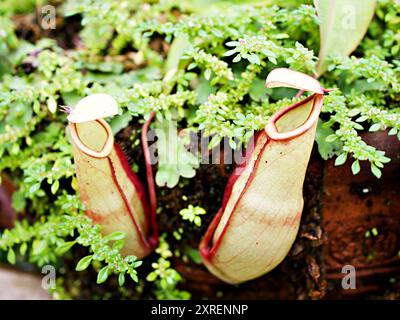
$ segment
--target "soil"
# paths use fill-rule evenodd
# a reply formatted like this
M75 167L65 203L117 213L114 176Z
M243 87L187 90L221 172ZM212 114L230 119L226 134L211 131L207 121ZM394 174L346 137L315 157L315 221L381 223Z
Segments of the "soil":
M328 240L324 255L325 264L327 269L327 276L331 290L329 297L343 298L378 297L383 293L388 297L399 296L398 277L400 273L400 262L399 258L400 246L400 210L400 191L398 187L400 179L400 143L397 138L381 131L376 133L368 133L362 135L363 140L381 150L386 151L386 155L391 158L391 162L384 166L380 180L373 176L367 164L363 164L360 173L354 177L351 173L351 162L339 167L334 167L332 160L326 164L326 172L324 182L324 192L322 212L324 221L323 225L327 232ZM357 286L356 290L342 290L341 281L343 277L342 269L343 265L351 265L356 268Z

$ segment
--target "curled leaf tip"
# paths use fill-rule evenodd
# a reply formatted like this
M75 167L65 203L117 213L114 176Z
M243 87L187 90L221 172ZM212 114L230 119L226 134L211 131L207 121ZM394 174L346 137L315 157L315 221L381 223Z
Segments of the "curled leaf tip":
M67 109L69 113L67 118L69 122L75 123L79 123L86 122L112 116L118 114L118 105L115 99L110 95L101 93L90 95L80 100L74 108Z

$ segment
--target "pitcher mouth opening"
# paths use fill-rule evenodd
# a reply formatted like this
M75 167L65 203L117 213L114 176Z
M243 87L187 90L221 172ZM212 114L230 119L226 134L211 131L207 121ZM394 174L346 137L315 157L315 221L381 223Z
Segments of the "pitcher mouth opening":
M106 134L106 139L100 150L96 150L88 146L84 143L79 135L79 130L77 126L81 124L69 122L68 126L72 139L74 143L81 151L89 156L96 158L103 158L108 156L112 150L114 143L114 139L112 131L110 126L102 119L95 120L95 122L102 126Z
M284 109L283 109L271 116L268 123L264 129L268 137L272 140L280 141L281 140L288 140L296 137L302 134L309 129L315 124L318 119L322 106L323 99L323 95L319 94L313 94L305 99L298 102ZM291 111L303 106L310 102L312 103L310 111L307 117L301 125L296 126L292 129L288 131L282 131L277 128L277 123L279 119L286 115Z

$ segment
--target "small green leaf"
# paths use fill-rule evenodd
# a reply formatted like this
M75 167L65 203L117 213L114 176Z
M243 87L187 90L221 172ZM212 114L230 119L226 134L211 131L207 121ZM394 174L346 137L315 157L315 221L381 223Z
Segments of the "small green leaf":
M354 161L351 167L351 168L353 175L355 175L359 173L360 171L360 165L358 160Z
M381 172L381 171L375 164L371 163L371 170L372 172L378 179L381 178L382 173Z
M251 53L253 54L249 55L248 60L253 64L261 65L260 64L260 60L258 56L259 55L254 54L256 53Z
M151 274L150 272L146 278L147 281L151 282L155 281L157 277L157 273L155 272L151 272Z
M201 218L199 216L195 216L197 217L194 217L194 224L199 227L201 226Z
M235 150L237 146L236 142L232 139L229 139L228 142L230 147Z
M124 273L120 273L118 277L118 280L119 286L123 287L122 286L124 285L125 281L125 275Z
M55 113L57 109L57 104L54 98L53 97L49 97L47 101L47 105L49 110L51 113Z
M372 125L369 129L370 132L375 132L381 129L381 125L380 123L376 123Z
M130 276L134 282L138 282L139 280L136 274L137 273L130 273Z
M19 251L20 255L24 256L26 253L28 247L26 242L25 242L20 246Z
M223 138L218 135L215 135L211 140L208 145L208 149L212 149L218 145L219 145L219 144L221 140Z
M336 159L334 165L337 166L343 165L346 162L347 158L347 153L343 153L339 155Z
M234 63L236 63L240 61L241 59L241 55L239 54L237 55L236 55L234 59L231 61Z
M99 284L104 283L107 279L109 275L109 266L104 266L99 272L97 278L97 284Z
M229 50L224 53L224 56L230 56L236 53L238 51L235 49L231 49L233 50Z
M33 104L33 111L37 114L39 114L40 110L40 102L37 100L35 100Z
M353 117L359 114L361 110L356 108L355 108L353 109L352 109L348 111L348 115L349 117Z
M47 242L44 240L35 239L32 243L32 254L35 255L39 255L43 253L47 248Z
M75 270L78 271L82 271L86 269L90 264L92 260L93 257L92 254L81 259L78 263Z
M189 70L191 70L197 67L197 63L193 62L192 63L191 62L187 68Z
M354 129L359 130L363 130L364 129L362 125L356 122L352 122Z
M276 65L277 63L277 59L276 58L272 56L269 56L267 57L270 62Z
M32 185L29 190L29 193L33 194L34 193L39 190L41 185L40 183L35 183L37 184Z
M115 241L113 245L113 249L120 251L124 246L125 245L125 241L124 239L120 239L120 240Z
M132 267L135 268L136 268L142 265L144 263L141 261L134 261L136 262L132 263Z
M357 118L356 121L357 122L363 122L367 120L369 118L366 116L361 116Z
M16 256L14 251L11 247L8 251L7 258L7 260L9 263L14 265L16 262Z
M211 31L213 34L214 35L218 38L221 38L223 35L221 31L215 28L211 29Z
M212 70L209 69L205 70L204 77L206 80L209 80L211 76L211 71Z
M382 155L379 159L380 162L383 163L388 163L392 160L390 158Z
M77 242L75 241L68 241L70 242L65 242L59 246L55 249L55 253L58 255L61 255L65 253L70 250L70 248Z
M51 193L54 194L58 191L59 187L59 180L57 180L52 184L51 189Z
M337 138L337 135L333 134L331 134L329 135L325 138L326 143L327 142L332 142L336 140L337 140L338 136Z
M225 45L229 47L234 47L239 45L240 43L237 41L230 41L225 44Z

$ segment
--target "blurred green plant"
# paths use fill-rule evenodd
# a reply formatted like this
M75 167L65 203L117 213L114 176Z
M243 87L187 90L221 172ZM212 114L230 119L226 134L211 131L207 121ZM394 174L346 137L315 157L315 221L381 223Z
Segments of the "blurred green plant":
M194 207L193 205L189 205L187 208L180 210L179 214L181 215L183 220L187 220L192 223L199 227L201 226L201 217L199 216L206 214L206 212L202 207L198 206Z

